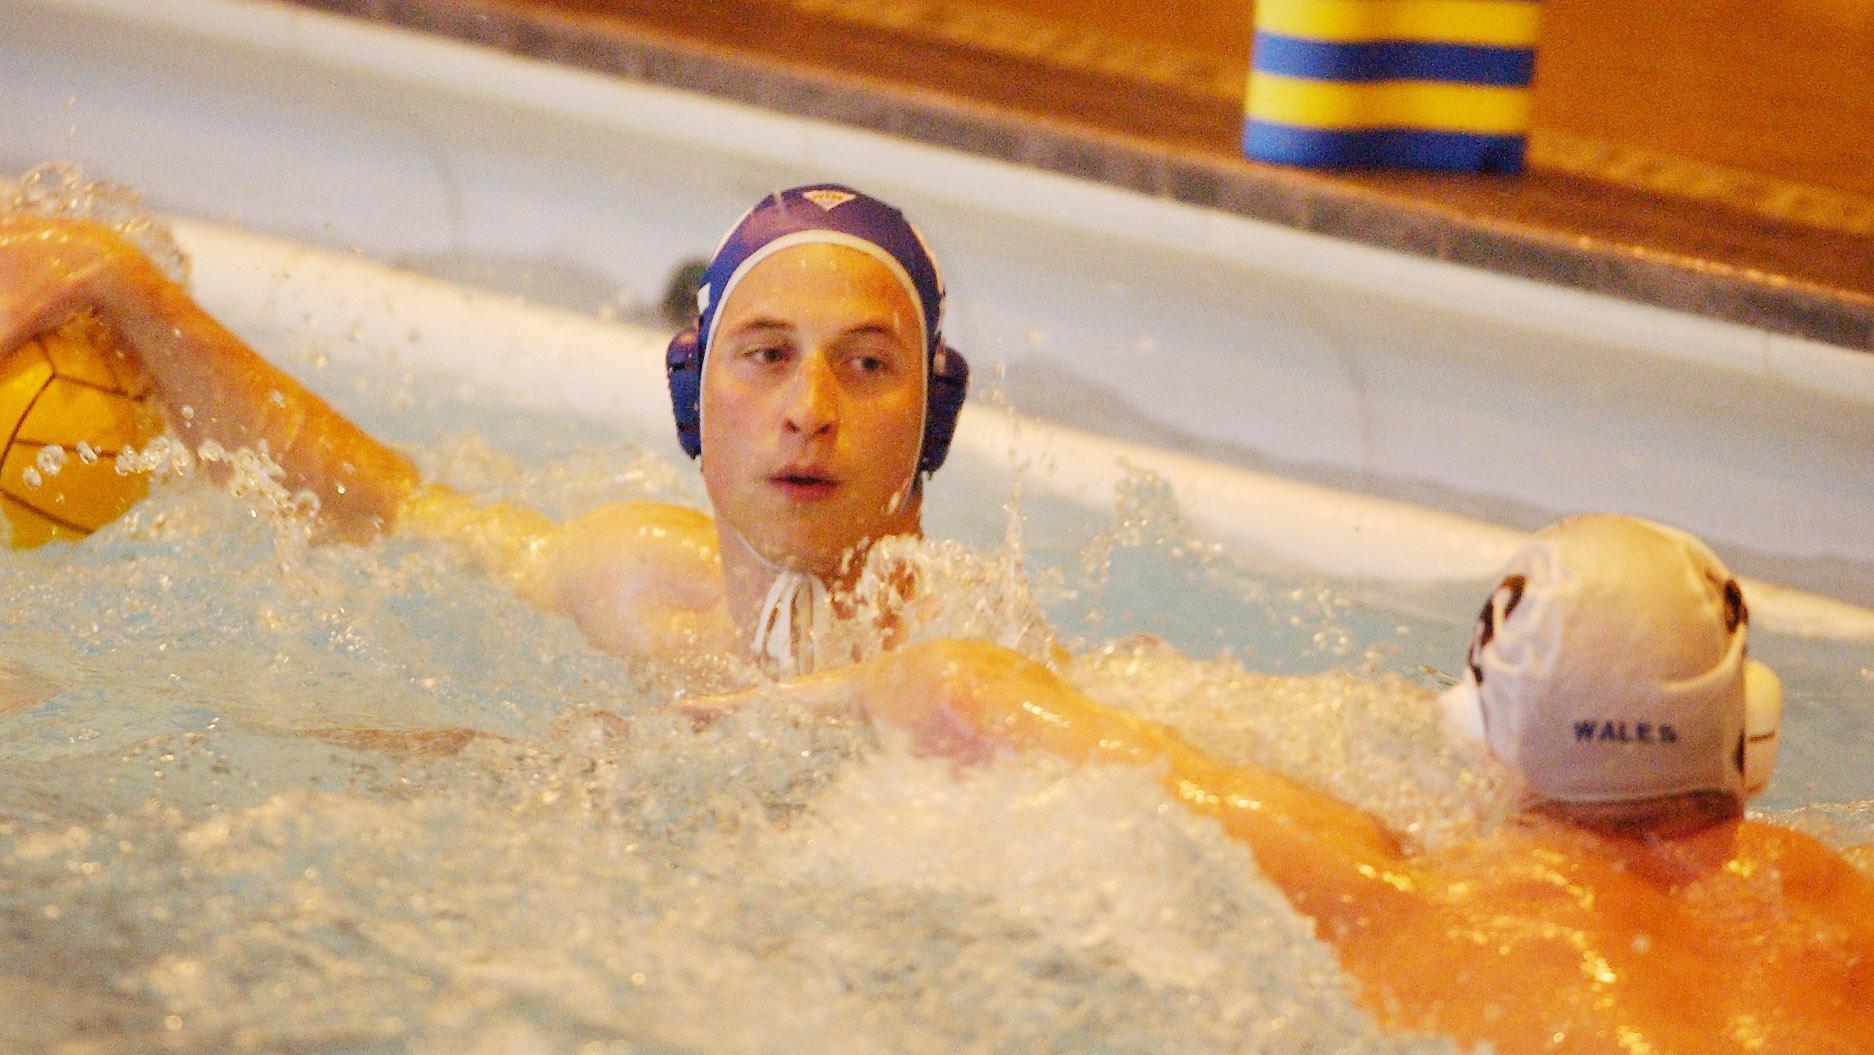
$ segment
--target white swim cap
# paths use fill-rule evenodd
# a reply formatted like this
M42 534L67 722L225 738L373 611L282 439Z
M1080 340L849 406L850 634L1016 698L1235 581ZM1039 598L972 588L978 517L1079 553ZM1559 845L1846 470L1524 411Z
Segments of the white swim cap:
M1701 791L1721 791L1745 798L1767 785L1781 712L1781 690L1769 668L1746 660L1747 612L1738 583L1704 544L1682 531L1625 516L1593 515L1570 518L1545 528L1511 559L1475 625L1464 680L1443 697L1450 727L1486 741L1494 754L1520 772L1533 792L1553 801L1583 803L1634 801Z

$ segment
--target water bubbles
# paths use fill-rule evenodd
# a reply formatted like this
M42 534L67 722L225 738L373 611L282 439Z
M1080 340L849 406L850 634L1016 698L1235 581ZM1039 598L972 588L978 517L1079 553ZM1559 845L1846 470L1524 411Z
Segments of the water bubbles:
M121 449L113 463L118 475L145 473L158 480L186 480L192 477L196 467L196 458L187 445L167 435L154 436L141 450L128 445Z
M1053 645L1052 634L1032 597L1018 555L1007 551L988 557L953 541L894 536L873 544L851 588L835 594L832 605L845 619L815 631L818 655L857 659L878 654L887 645L957 637L987 640L1045 661Z
M40 449L35 459L35 467L47 477L56 477L61 472L68 460L68 452L59 444L48 444ZM35 483L28 486L39 486Z
M1329 626L1316 631L1311 638L1311 645L1316 652L1337 657L1347 655L1352 642L1351 636L1345 628L1337 626Z
M96 449L87 441L81 440L76 445L75 450L80 462L85 465L93 465L98 461L99 455Z
M43 480L40 472L37 468L29 466L22 471L21 478L25 486L31 489L36 489L42 486Z
M0 180L0 211L23 212L50 218L87 219L109 226L137 246L174 282L188 282L189 264L167 225L144 212L140 194L127 186L87 180L81 166L63 161L37 166L15 181Z

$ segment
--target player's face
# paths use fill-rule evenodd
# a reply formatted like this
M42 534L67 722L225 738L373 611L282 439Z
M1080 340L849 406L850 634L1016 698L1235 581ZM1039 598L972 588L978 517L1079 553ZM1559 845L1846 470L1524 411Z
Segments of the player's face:
M883 264L860 251L839 245L811 244L786 248L763 260L740 279L721 311L706 359L702 398L703 476L717 518L744 536L762 557L804 570L830 573L845 552L864 540L918 530L918 501L911 488L922 440L926 368L917 310L908 293Z

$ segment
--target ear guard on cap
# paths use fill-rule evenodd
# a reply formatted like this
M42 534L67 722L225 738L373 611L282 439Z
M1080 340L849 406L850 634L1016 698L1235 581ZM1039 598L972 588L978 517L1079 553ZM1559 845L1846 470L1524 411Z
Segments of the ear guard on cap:
M1746 718L1745 739L1739 746L1745 798L1754 798L1767 789L1774 773L1784 702L1779 678L1770 667L1751 659L1745 666L1745 700ZM1440 694L1437 701L1445 731L1454 738L1475 743L1488 749L1481 695L1474 675L1468 669L1462 680Z
M969 366L962 354L940 342L931 359L924 430L918 469L927 474L934 473L945 461L968 388Z
M935 472L945 461L968 389L969 365L962 354L940 342L931 358L924 431L917 470L927 474ZM679 443L687 455L695 459L701 454L700 409L703 357L696 325L691 325L673 336L666 349L666 373Z
M1773 775L1777 754L1784 700L1779 678L1767 665L1751 659L1745 666L1746 740L1743 746L1743 772L1746 798L1756 797L1766 789Z
M697 327L692 325L674 335L666 349L666 373L679 442L685 453L693 459L701 455L700 404L702 358Z

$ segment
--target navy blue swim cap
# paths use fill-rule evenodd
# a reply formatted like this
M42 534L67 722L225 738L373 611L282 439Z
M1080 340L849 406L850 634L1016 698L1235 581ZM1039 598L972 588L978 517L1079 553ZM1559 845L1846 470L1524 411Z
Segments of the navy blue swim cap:
M776 192L749 209L723 239L706 269L698 294L697 324L676 335L667 352L667 372L680 443L693 458L701 454L700 403L703 366L720 309L742 277L768 255L799 244L845 245L876 259L896 276L918 306L928 365L925 434L917 469L928 474L943 463L967 387L968 367L962 356L943 344L941 320L945 292L938 267L921 236L896 207L838 184L814 184Z

